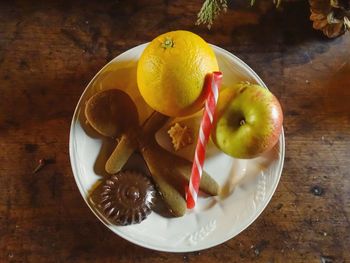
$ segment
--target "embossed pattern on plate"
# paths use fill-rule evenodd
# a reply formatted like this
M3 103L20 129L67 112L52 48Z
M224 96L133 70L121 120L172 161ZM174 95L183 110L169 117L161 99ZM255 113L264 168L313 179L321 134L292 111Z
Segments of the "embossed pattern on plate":
M73 173L78 187L82 196L92 211L110 230L129 241L144 247L161 251L184 252L201 250L220 244L237 235L247 227L259 216L270 200L278 184L282 171L284 156L284 136L282 132L278 144L269 152L257 158L249 160L234 159L217 151L213 145L208 145L208 152L204 169L215 178L223 189L221 197L200 198L196 208L188 212L182 218L169 218L163 217L156 213L152 213L149 217L140 224L123 227L111 226L104 217L96 211L89 201L89 191L101 177L96 168L96 161L103 146L103 140L86 129L83 111L85 100L99 90L114 88L120 88L126 91L137 104L141 122L153 111L146 105L138 92L135 78L137 61L146 44L143 44L127 51L114 59L98 72L83 93L77 105L72 121L70 133L70 156ZM216 46L212 46L217 56L220 68L224 75L223 82L223 88L239 81L247 81L254 82L266 87L262 80L242 61L230 53Z

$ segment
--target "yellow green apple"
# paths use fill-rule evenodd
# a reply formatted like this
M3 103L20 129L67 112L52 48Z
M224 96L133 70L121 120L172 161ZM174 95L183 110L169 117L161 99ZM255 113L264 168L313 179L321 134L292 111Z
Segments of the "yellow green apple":
M252 158L256 157L262 153L271 149L277 142L282 129L283 115L280 104L276 97L267 89L255 84L245 82L223 89L220 93L216 109L211 137L216 146L224 152L232 157L244 159Z

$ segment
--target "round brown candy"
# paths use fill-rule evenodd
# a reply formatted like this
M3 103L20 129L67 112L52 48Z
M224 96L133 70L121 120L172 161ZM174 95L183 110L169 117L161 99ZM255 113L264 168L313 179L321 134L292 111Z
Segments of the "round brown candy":
M123 171L111 176L110 178L105 181L100 194L99 208L111 222L117 225L126 225L139 223L145 219L151 212L156 193L155 189L150 179L144 175L140 173L129 171Z

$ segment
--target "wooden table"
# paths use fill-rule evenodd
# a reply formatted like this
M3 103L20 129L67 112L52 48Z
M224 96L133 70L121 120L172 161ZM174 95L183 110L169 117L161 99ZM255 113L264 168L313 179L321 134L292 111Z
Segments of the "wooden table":
M218 19L211 30L193 25L202 1L56 1L51 4L39 1L1 1L0 6L0 239L0 262L238 262L350 262L350 33L335 40L327 40L319 33L312 30L306 0L287 4L278 11L266 4L250 8L244 0L230 6L228 13ZM238 236L219 246L196 253L166 253L153 251L131 244L109 231L90 211L79 194L70 166L68 150L68 140L71 117L80 95L89 81L104 64L125 50L150 40L161 33L179 28L192 31L202 36L209 42L225 48L247 62L260 76L281 101L285 114L286 156L282 178L275 194L262 215L247 229ZM31 172L41 158L52 159L51 163L35 174Z

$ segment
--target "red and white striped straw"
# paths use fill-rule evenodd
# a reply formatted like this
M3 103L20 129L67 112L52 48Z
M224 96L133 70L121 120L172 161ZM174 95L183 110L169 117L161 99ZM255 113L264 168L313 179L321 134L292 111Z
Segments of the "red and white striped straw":
M191 209L195 206L199 189L200 181L202 173L205 157L205 151L207 143L209 139L212 126L213 122L213 119L218 98L220 85L221 85L222 76L222 72L212 72L208 77L208 79L205 83L204 89L209 92L205 104L205 108L203 117L200 126L198 139L196 147L195 154L192 167L192 170L186 197L187 203L187 208Z

